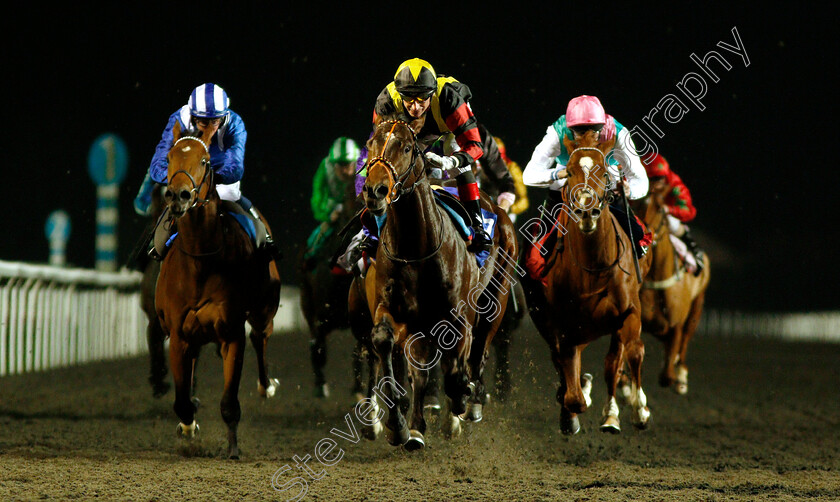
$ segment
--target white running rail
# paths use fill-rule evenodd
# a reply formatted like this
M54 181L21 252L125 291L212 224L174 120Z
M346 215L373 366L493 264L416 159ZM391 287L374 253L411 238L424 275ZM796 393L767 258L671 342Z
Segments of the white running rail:
M136 355L147 351L145 330L146 320L140 308L139 293L141 274L137 272L123 272L111 273L0 261L0 376L44 370L92 361L117 358Z

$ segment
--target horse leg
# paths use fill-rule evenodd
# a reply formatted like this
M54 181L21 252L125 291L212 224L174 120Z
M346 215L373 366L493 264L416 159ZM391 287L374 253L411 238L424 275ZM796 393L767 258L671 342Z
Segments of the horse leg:
M702 312L705 299L705 294L703 293L693 300L687 319L683 326L683 332L679 352L676 370L676 380L674 390L679 394L683 395L687 393L688 387L687 349L690 341L693 337L698 326Z
M382 379L376 388L383 394L376 393L384 402L389 411L385 426L386 438L391 445L396 446L405 444L409 439L410 435L409 430L398 403L398 396L405 394L398 391L398 383L394 375L393 355L394 349L394 330L393 321L389 314L382 315L382 319L372 330L372 342L382 368Z
M678 325L677 326L669 327L662 338L664 349L663 367L659 377L659 385L662 387L669 387L675 385L677 380L675 366L678 362L679 356L679 350L683 336L682 326Z
M195 414L197 410L197 406L191 398L191 391L195 360L187 343L183 341L176 332L170 335L170 363L175 389L174 411L181 421L176 430L179 435L188 438L193 438L199 429L195 419Z
M323 373L323 369L326 363L327 352L326 341L327 331L321 322L315 321L314 325L310 327L311 336L310 343L310 352L312 365L315 376L315 384L314 397L323 398L329 397L329 388L327 384Z
M221 351L224 363L224 376L225 384L220 406L222 417L228 427L228 455L230 459L239 459L240 453L237 437L237 429L241 416L241 411L238 394L242 371L245 341L244 332L231 342L223 342Z
M562 344L552 353L555 366L561 378L561 383L558 388L557 399L561 406L560 426L562 434L571 435L578 433L580 429L578 414L585 412L591 402L589 394L591 390L591 375L586 374L581 377L581 353L585 345L570 345Z
M623 354L625 346L622 342L617 332L611 338L609 350L605 358L605 381L607 389L607 399L604 407L602 411L602 422L600 428L601 432L609 432L615 434L620 433L619 408L615 397L615 393L620 375L623 358Z
M166 380L167 371L166 360L164 353L165 334L156 315L149 319L146 332L149 351L150 365L150 372L149 381L152 387L154 398L160 398L169 391L170 385Z
M453 374L454 369L454 365L451 357L444 356L439 363L444 380L445 406L442 415L441 429L443 434L446 439L451 439L460 435L462 431L460 415L464 412L466 396L463 389L467 384L467 380L465 374L461 380L458 375ZM455 406L457 402L461 407Z
M441 406L439 396L439 383L441 370L439 364L435 364L427 373L427 381L425 390L424 409L436 416L440 415L441 411Z
M636 429L645 429L648 425L651 413L647 405L647 400L641 384L641 372L644 356L644 345L640 335L640 325L637 317L632 315L626 319L620 331L622 343L625 347L626 358L629 365L632 383L632 389L630 403L634 410L631 420Z
M275 378L269 378L267 375L267 367L265 359L267 344L270 335L273 330L273 320L269 320L268 325L261 330L254 329L253 324L250 336L251 342L254 348L256 355L258 371L258 380L257 384L258 392L262 398L267 398L273 397L279 384L279 380Z
M425 440L424 435L427 425L424 416L424 401L427 385L428 375L428 371L417 368L413 365L410 365L409 371L411 375L413 407L410 422L410 439L405 443L404 448L409 451L421 449L425 447ZM424 364L427 359L423 359Z
M380 420L377 419L380 410L374 393L377 383L377 376L376 357L372 350L367 350L368 374L368 378L367 397L373 404L368 415L368 418L372 425L363 424L362 434L366 439L375 440L381 434L383 427Z

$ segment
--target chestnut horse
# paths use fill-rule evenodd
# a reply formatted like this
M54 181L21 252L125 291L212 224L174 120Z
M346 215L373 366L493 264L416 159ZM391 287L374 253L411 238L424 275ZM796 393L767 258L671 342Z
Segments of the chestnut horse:
M709 258L704 255L704 267L699 276L687 273L673 246L666 218L664 199L665 183L652 184L650 192L640 203L640 211L647 225L654 230L654 240L652 244L652 264L644 282L640 294L642 305L642 330L660 340L664 346L664 363L659 379L660 385L671 388L680 395L688 392L687 347L697 328L702 312L710 275Z
M259 376L258 391L264 397L272 397L276 388L276 380L267 378L265 352L267 341L273 330L273 320L279 304L280 279L276 264L264 253L257 250L245 231L233 217L222 213L206 143L199 137L182 135L177 122L173 132L174 143L168 155L168 184L163 195L169 211L176 218L178 234L162 263L156 291L156 309L162 326L170 338L170 362L175 388L175 411L181 421L176 431L183 436L192 437L198 428L194 418L196 407L190 396L195 359L201 346L208 343L219 343L224 369L224 390L221 401L221 414L228 427L228 456L235 460L240 454L237 439L237 428L241 415L238 393L246 344L245 321L251 326L250 337L256 352Z
M424 398L429 370L439 362L450 415L442 421L457 434L459 418L476 421L481 419L482 374L489 345L502 320L510 289L506 283L518 256L513 226L504 211L484 199L484 208L492 208L498 218L494 237L495 245L481 270L454 225L437 203L426 173L423 156L415 134L423 127L424 117L409 123L396 116L379 118L367 146L370 153L364 192L367 209L375 216L387 215L380 237L375 266L365 277L366 302L372 319L371 345L379 360L382 378L377 388L382 391L388 411L385 427L388 443L414 450L425 446ZM403 394L395 377L393 357L407 357L412 393L411 424L407 425L396 398ZM499 257L503 250L513 261Z
M590 374L581 375L581 353L588 344L605 335L612 337L605 361L606 402L603 408L601 430L616 433L620 432L619 411L615 395L624 356L631 367L633 422L640 429L647 425L650 415L641 383L641 371L644 354L641 332L639 284L634 271L632 244L610 210L612 176L607 170L606 156L613 150L614 141L599 143L591 130L577 142L564 138L565 148L571 153L566 169L568 180L563 190L563 205L552 210L564 235L560 236L547 258L548 269L543 282L527 285L544 298L548 310L540 313L531 312L535 325L550 347L553 362L560 376L557 399L561 406L561 431L565 434L576 434L580 428L578 414L585 412L590 404L591 378ZM645 273L649 262L646 258L640 264Z

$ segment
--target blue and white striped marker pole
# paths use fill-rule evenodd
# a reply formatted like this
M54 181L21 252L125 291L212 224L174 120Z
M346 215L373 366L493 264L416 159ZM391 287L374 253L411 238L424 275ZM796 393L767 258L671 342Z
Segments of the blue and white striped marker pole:
M118 206L119 184L97 185L96 235L95 247L96 251L96 269L100 271L115 271L117 263L117 249L118 245L117 232L117 227L119 219Z
M46 236L49 242L50 251L49 260L49 265L60 267L66 265L66 244L69 238L71 225L69 216L67 212L63 210L55 210L48 217L45 230Z
M96 269L102 271L115 271L117 267L117 251L118 247L117 230L119 218L118 204L119 186L126 174L128 161L127 150L122 140L114 134L104 134L96 139L90 149L88 161L90 174L97 186L96 237Z

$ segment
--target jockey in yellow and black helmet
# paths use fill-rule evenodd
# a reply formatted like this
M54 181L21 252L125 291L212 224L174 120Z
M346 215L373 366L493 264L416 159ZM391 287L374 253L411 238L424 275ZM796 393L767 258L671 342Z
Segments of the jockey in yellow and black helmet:
M373 117L374 123L379 116L395 113L409 114L414 119L422 117L431 111L417 137L422 149L429 147L446 134L452 133L461 149L449 156L441 156L431 152L425 153L430 166L444 169L456 178L461 202L472 216L474 236L470 248L475 251L489 250L493 242L484 228L479 203L479 189L470 166L485 153L476 120L469 103L472 96L469 87L454 78L436 74L432 66L425 60L414 58L405 61L398 68L394 76L394 80L383 89L376 100Z

